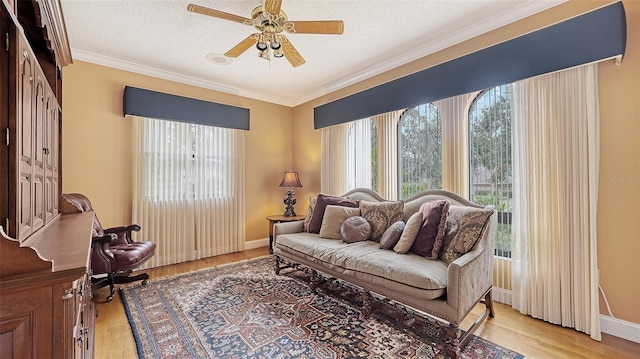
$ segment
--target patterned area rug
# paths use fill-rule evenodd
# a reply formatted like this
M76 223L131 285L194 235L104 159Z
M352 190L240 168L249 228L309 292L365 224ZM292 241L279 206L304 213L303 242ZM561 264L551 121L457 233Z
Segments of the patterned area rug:
M306 276L302 271L291 270L279 276L274 274L274 258L268 256L150 282L147 286L138 285L122 289L121 294L135 339L139 358L398 358L444 358L442 328L435 320L416 315L397 304L380 299L374 314L367 317L360 310L358 290L343 283L329 282L314 292L303 282ZM523 356L474 335L463 351L462 358L523 358Z

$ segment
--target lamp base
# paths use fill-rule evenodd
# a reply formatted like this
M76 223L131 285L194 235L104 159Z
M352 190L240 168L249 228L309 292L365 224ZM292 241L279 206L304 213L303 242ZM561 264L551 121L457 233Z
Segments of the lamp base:
M285 193L286 197L284 198L283 202L286 206L283 216L296 216L295 209L294 211L294 206L296 203L296 199L292 197L294 197L295 193L293 189L289 188Z

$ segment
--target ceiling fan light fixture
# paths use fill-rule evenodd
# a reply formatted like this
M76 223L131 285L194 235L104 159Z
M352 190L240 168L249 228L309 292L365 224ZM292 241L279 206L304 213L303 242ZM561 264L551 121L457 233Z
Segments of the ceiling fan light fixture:
M261 50L259 53L259 57L268 60L270 60L269 52L266 48L265 50Z
M277 58L285 57L294 68L306 63L304 59L289 40L281 32L308 34L342 34L344 25L342 20L294 21L289 21L287 16L281 8L282 0L263 0L261 5L256 7L251 13L251 18L244 17L214 9L192 4L188 5L187 10L196 13L239 23L256 28L260 32L250 35L224 54L224 56L236 58L254 45L259 51L259 57L269 60L273 51L273 56ZM212 61L222 62L221 58Z

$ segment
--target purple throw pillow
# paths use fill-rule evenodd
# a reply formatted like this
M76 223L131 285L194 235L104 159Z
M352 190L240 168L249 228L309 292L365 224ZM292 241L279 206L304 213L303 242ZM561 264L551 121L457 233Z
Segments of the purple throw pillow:
M392 249L396 245L400 238L402 234L406 224L402 221L398 221L393 223L390 227L386 229L381 238L380 243L380 249Z
M359 208L359 202L345 197L330 196L322 194L319 194L317 198L316 204L315 208L313 212L312 218L309 224L309 232L319 234L323 219L325 210L327 205L334 205L355 208Z
M420 208L419 211L423 212L423 223L410 250L413 253L432 259L437 259L437 252L434 258L433 256L434 248L439 235L440 235L440 243L437 250L439 251L444 235L444 228L446 225L446 217L448 212L449 202L445 200L438 200L424 203Z
M347 219L342 223L341 228L341 237L345 242L349 243L353 243L366 240L370 238L371 234L371 229L370 225L367 220L360 216L352 216Z

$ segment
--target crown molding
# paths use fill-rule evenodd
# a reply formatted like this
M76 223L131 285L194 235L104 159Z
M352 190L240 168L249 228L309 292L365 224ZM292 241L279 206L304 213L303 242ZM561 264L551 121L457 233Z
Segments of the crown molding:
M121 70L167 80L216 91L239 96L282 105L292 107L291 103L284 101L280 98L267 96L259 93L237 88L212 81L205 80L168 71L132 62L122 60L78 49L71 48L74 59Z
M294 107L380 74L449 47L547 9L562 3L567 0L550 0L546 1L530 0L521 5L496 15L477 25L465 27L445 37L418 47L413 50L377 64L337 80L330 82L307 94L296 98L285 98L268 95L215 82L180 74L110 57L74 48L70 49L74 59L167 80L221 92L290 107Z

